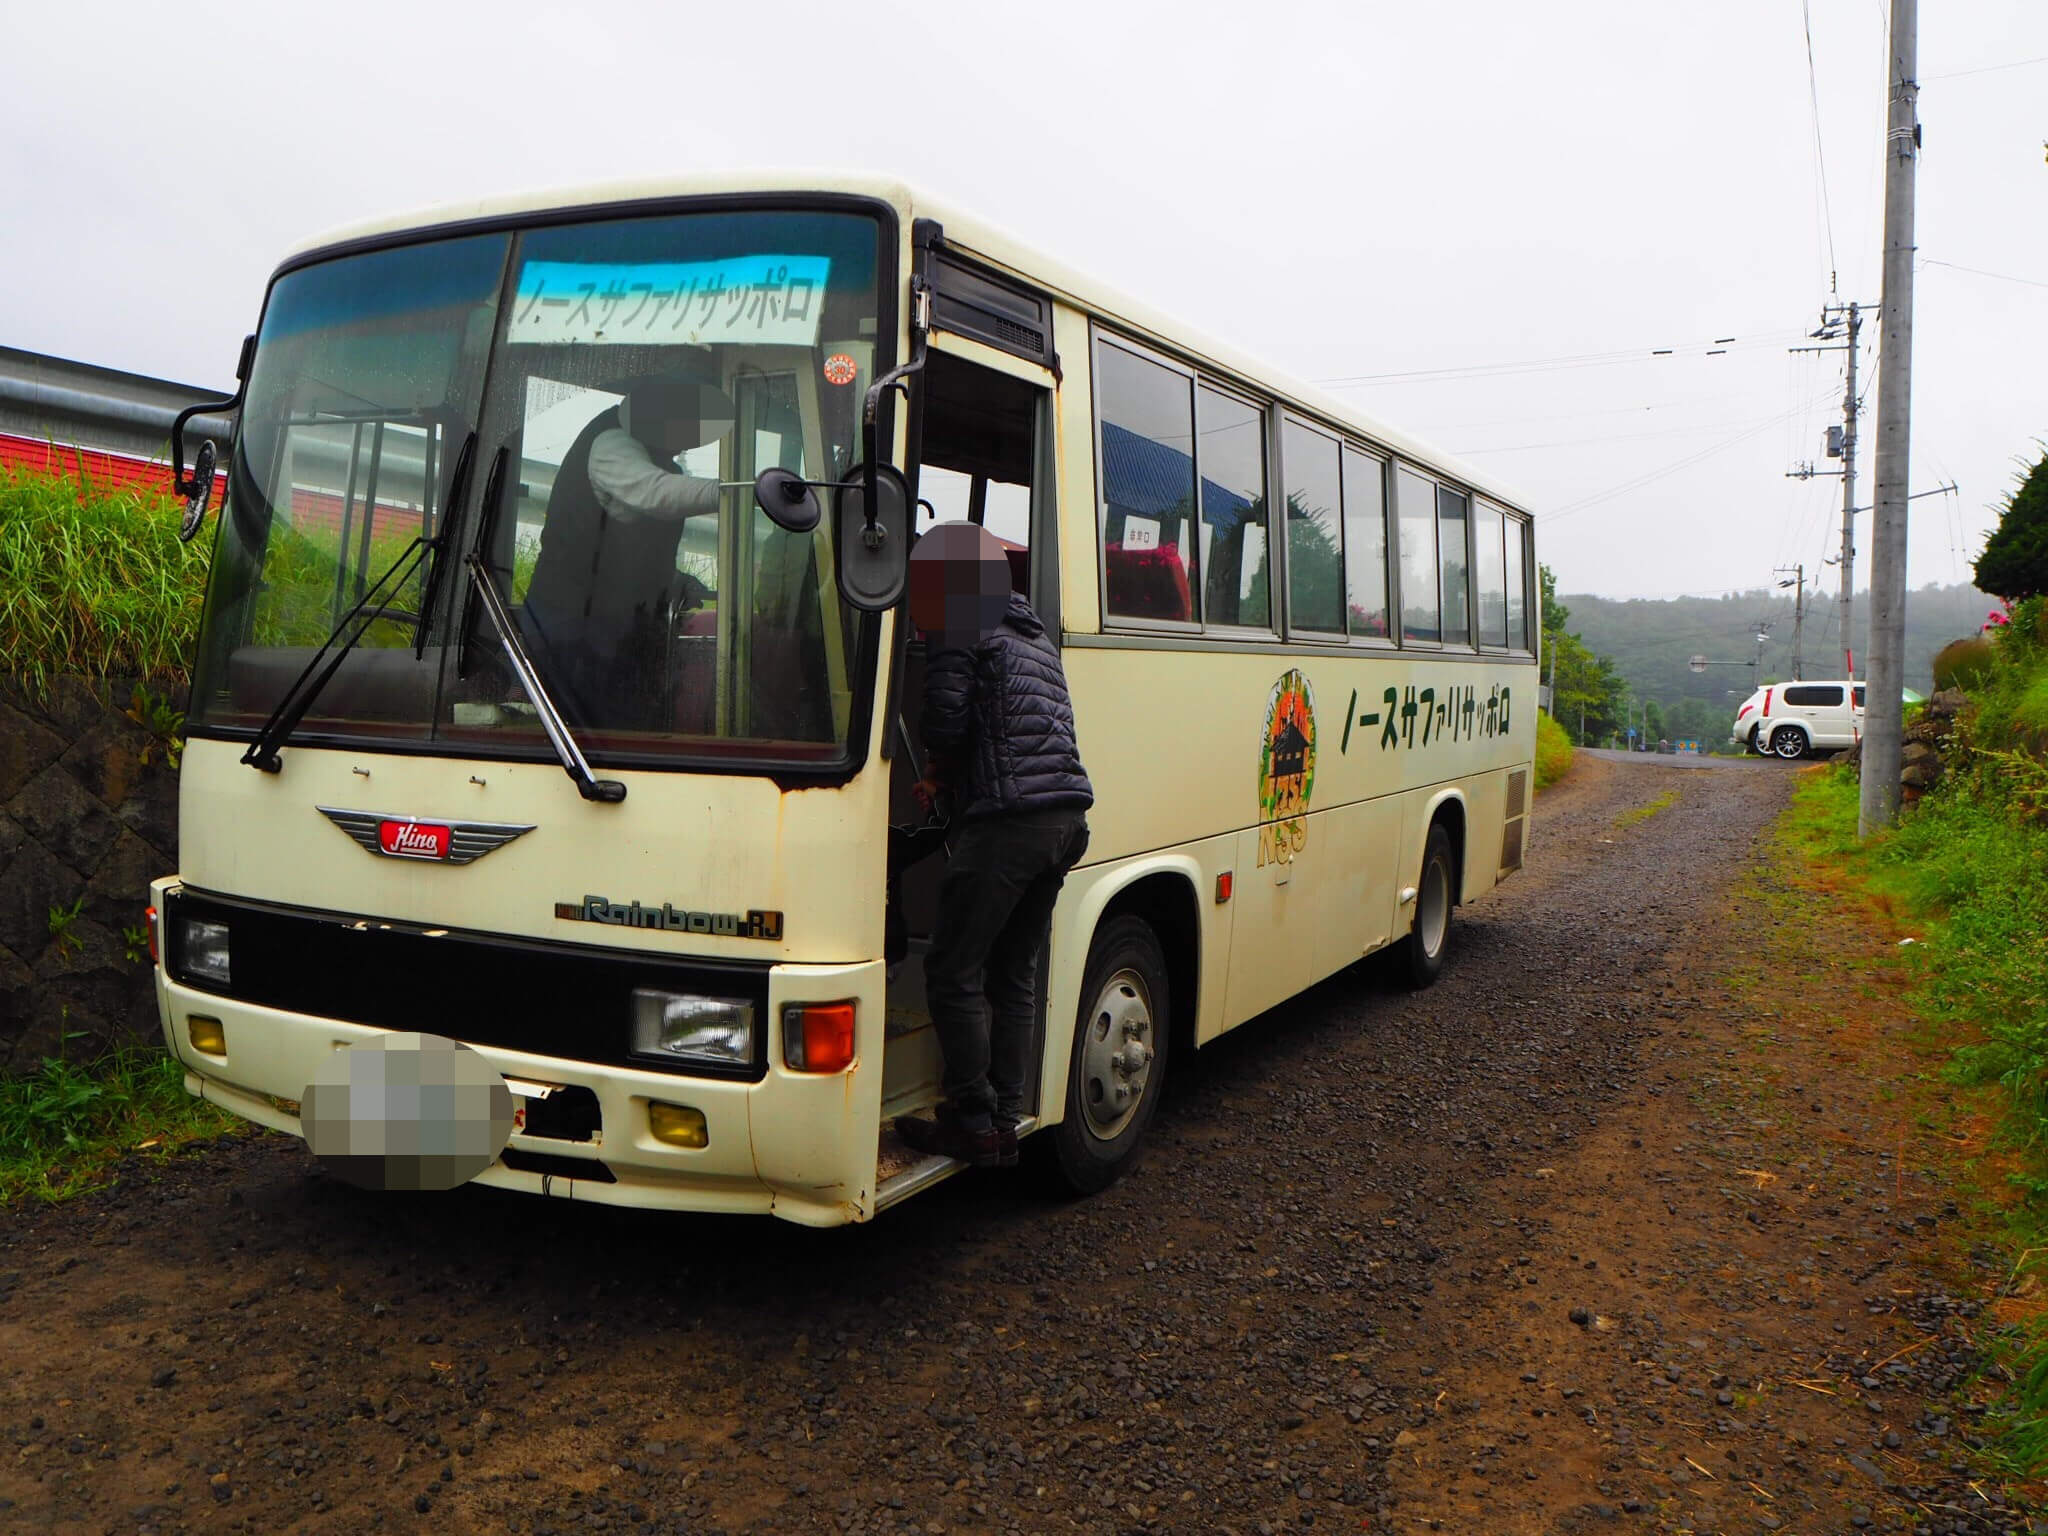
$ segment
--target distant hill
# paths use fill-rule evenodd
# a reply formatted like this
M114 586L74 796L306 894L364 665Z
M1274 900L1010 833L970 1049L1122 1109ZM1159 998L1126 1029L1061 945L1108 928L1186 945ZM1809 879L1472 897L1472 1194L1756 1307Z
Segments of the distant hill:
M1567 625L1592 651L1610 656L1638 699L1652 699L1667 705L1694 698L1719 709L1760 683L1790 678L1794 604L1790 594L1759 590L1711 598L1619 600L1584 594L1559 594L1571 614ZM1968 585L1928 586L1907 594L1905 682L1923 694L1931 690L1931 657L1950 640L1975 633L1998 601ZM1804 634L1804 676L1822 678L1841 677L1843 662L1832 599L1815 602L1810 594ZM1748 662L1755 654L1759 623L1769 625L1760 668L1717 665L1698 675L1689 670L1688 658L1699 653L1717 662ZM1858 674L1867 675L1868 594L1858 592L1855 605Z

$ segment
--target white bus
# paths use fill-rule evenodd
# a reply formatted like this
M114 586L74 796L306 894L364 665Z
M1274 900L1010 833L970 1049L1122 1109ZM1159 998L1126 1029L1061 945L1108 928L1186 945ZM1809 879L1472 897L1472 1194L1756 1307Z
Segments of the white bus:
M975 519L1009 546L1014 580L1060 640L1095 801L1090 848L1061 893L1045 954L1034 1094L1023 1129L1076 1189L1100 1188L1128 1163L1155 1109L1165 1064L1386 945L1418 983L1443 964L1453 910L1522 864L1536 713L1535 559L1527 510L1485 477L902 186L875 178L761 177L622 186L481 202L352 229L292 254L274 274L244 366L182 760L179 872L153 885L162 1029L192 1092L262 1125L304 1135L300 1100L331 1053L414 1031L462 1041L510 1086L520 1113L482 1184L624 1205L768 1214L818 1226L862 1220L956 1170L903 1149L889 1123L938 1099L940 1064L920 971L944 858L906 859L937 834L914 829L923 651L898 606L912 521ZM592 434L651 380L693 392L701 421L675 463L721 489L664 541L611 517L608 547L590 536Z

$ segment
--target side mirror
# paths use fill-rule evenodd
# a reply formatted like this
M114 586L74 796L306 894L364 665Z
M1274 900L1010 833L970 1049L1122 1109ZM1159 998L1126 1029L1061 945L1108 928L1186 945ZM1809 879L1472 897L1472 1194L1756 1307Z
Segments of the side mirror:
M815 491L802 477L786 469L771 466L760 473L754 485L754 496L757 506L779 527L792 533L805 533L815 528L821 519L822 509Z
M891 465L879 464L869 468L856 465L838 489L835 510L837 525L838 583L842 597L855 608L870 612L886 611L900 600L907 584L909 548L911 540L911 503L905 477ZM872 507L867 486L873 484Z
M181 543L189 543L195 536L203 521L213 487L217 463L217 448L211 439L203 439L197 451L192 475L181 489L188 489L186 505L177 536Z

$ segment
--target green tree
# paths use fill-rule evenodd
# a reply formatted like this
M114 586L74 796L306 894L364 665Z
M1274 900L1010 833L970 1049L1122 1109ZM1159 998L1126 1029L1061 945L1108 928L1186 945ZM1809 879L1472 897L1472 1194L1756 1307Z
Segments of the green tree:
M1570 611L1556 599L1556 577L1548 566L1539 565L1539 582L1546 673L1553 683L1551 716L1571 733L1579 746L1608 738L1621 728L1627 688L1611 658L1593 653L1576 635L1564 629Z
M1974 567L1977 587L2014 602L2048 591L2048 454L2044 454L2010 495L1997 527L1990 535Z
M1571 611L1557 599L1557 586L1555 574L1547 565L1539 565L1539 577L1542 631L1546 636L1563 633Z
M1552 715L1580 745L1603 740L1620 728L1626 686L1610 658L1592 653L1576 636L1567 632L1551 637L1551 670L1554 677Z

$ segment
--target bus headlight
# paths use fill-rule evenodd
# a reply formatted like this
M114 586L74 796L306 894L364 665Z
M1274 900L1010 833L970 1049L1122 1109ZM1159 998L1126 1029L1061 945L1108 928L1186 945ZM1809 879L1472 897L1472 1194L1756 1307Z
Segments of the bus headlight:
M178 955L181 969L189 975L225 987L231 984L229 928L225 924L185 918L180 923Z
M754 1063L754 1007L752 1002L640 988L632 993L633 1023L630 1053L642 1059L672 1064L687 1063L744 1068Z

